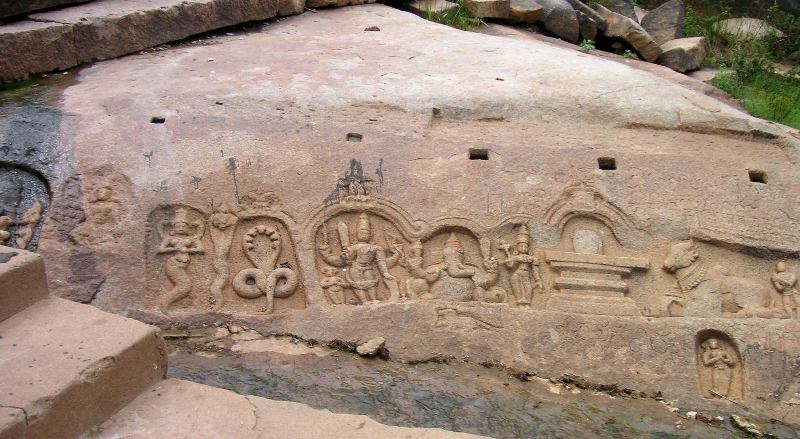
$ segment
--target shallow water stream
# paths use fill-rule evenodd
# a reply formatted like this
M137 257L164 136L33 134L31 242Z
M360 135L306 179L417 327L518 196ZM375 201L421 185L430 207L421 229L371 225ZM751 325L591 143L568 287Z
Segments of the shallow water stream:
M349 353L302 346L287 349L272 341L265 352L198 351L179 343L172 343L169 376L228 389L238 393L298 402L340 413L364 414L382 423L401 426L433 427L485 435L500 439L601 437L700 438L749 437L726 421L706 423L671 412L667 405L656 400L616 397L535 378L531 381L520 380L499 369L466 363L449 364L429 363L411 365L377 359L364 359Z

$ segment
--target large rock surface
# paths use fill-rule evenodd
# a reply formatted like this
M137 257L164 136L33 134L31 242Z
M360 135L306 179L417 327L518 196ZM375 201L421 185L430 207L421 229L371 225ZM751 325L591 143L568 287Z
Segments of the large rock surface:
M651 36L660 45L672 40L682 37L683 33L684 19L685 9L683 0L672 0L647 13L641 21L641 25Z
M635 12L634 4L629 0L603 0L598 2L606 7L611 10L615 12L631 19L638 23L638 18Z
M800 352L796 320L722 315L719 284L736 287L739 303L753 308L756 295L768 290L778 258L796 272L800 266L799 182L796 131L760 120L668 78L681 75L661 66L582 53L569 43L511 39L458 31L379 4L308 13L203 45L187 45L95 64L81 71L54 104L65 116L53 130L61 139L55 148L70 168L49 178L54 200L39 243L51 285L69 287L75 246L82 245L103 279L92 304L167 324L231 322L266 333L297 334L305 338L346 344L385 336L391 359L469 358L498 362L547 377L566 373L582 375L594 383L662 393L691 405L741 410L727 403L703 397L698 381L708 370L696 368L705 330L728 333L727 350L740 349L738 389L747 388L745 404L781 417L795 390L791 362ZM340 270L343 242L385 259L388 274L381 272L375 302L356 307L347 273ZM692 237L706 282L684 295L674 291L678 276L662 268L674 245ZM528 231L530 250L515 259L538 262L542 278L529 307L513 293L524 286L504 262ZM402 292L429 287L427 277L438 274L430 293L469 301L388 298L393 284ZM619 293L615 299L568 297L560 290L596 285ZM556 267L605 269L602 278L563 279ZM357 244L355 231L368 229L373 247ZM768 183L751 182L750 170L769 174ZM259 285L274 294L271 315ZM685 248L679 259L689 264L692 254ZM693 314L681 317L683 302ZM608 272L627 275L612 281Z
M663 53L658 59L658 63L664 65L682 73L700 68L705 61L708 51L708 45L705 37L691 37L672 40L662 45Z
M618 38L622 39L635 49L645 60L652 62L658 59L662 52L659 46L653 39L638 23L631 19L615 12L611 11L599 4L594 5L595 10L605 21L607 27L604 32L607 37Z
M741 18L730 18L719 22L715 25L717 30L721 33L733 38L745 40L752 40L762 38L772 34L782 37L786 35L765 21L755 18L743 17Z
M544 25L545 29L558 37L571 42L577 42L580 36L579 25L575 11L567 0L538 0L537 1L543 8L543 12L538 20Z

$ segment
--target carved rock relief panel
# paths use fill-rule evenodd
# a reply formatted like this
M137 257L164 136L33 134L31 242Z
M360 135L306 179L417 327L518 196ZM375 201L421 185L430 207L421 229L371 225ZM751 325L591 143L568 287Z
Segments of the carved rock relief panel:
M552 202L541 220L520 213L503 219L497 225L485 226L465 217L448 216L426 222L417 219L390 200L377 196L355 176L337 182L337 197L327 197L299 228L280 208L277 194L261 190L246 194L238 203L218 203L209 209L180 205L158 207L150 217L149 249L152 302L166 312L172 309L250 312L301 309L309 305L365 305L410 300L473 301L574 313L667 317L754 318L797 318L797 258L780 261L704 242L667 240L650 235L598 188L581 181L568 184L561 197ZM98 183L98 200L108 200L104 184ZM113 183L115 176L99 175Z
M71 236L79 243L85 245L93 245L117 242L129 230L125 224L129 214L129 207L133 202L132 184L126 176L114 170L109 165L84 172L81 181L84 198L84 211L86 215L86 220L71 232Z
M245 313L271 313L276 310L305 308L306 302L302 281L285 213L260 205L246 204L242 206L225 202L212 206L210 213L184 204L158 207L151 214L148 240L148 260L149 288L152 305L166 314L175 311L192 312L223 311Z
M47 182L40 176L30 171L16 166L0 163L0 245L9 246L34 251L37 247L43 223L50 205L50 196Z

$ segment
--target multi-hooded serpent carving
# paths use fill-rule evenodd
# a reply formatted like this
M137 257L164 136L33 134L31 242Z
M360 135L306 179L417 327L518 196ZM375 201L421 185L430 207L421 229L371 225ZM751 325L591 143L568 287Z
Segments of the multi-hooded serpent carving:
M241 297L248 299L255 299L262 296L266 297L266 303L259 311L273 313L275 297L285 298L294 294L299 282L297 274L291 269L287 267L276 267L276 263L281 252L281 236L277 227L259 225L248 230L242 240L243 251L256 268L249 268L241 270L234 278L232 284L234 291Z

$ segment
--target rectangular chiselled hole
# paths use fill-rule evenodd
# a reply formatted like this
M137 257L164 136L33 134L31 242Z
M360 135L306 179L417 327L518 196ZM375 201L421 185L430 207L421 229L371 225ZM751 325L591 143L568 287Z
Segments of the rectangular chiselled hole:
M162 116L154 116L150 118L150 123L158 124L162 124L165 123L166 118Z
M469 160L489 160L489 156L488 149L470 148L469 151Z
M609 157L599 157L598 160L598 168L601 170L617 170L616 159Z
M346 139L350 142L361 142L364 136L358 133L348 133Z
M751 182L765 184L767 183L767 175L765 171L757 170L748 170L749 178Z

